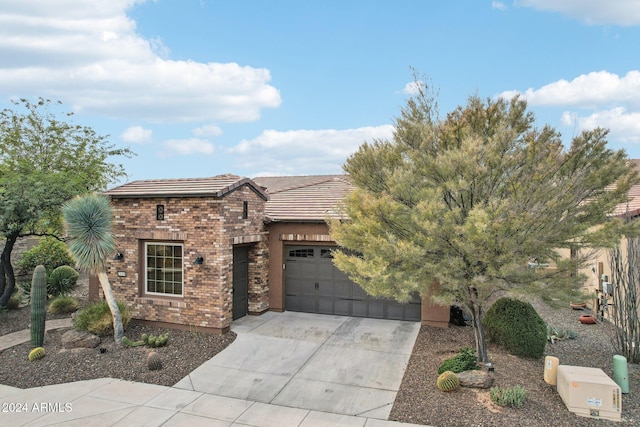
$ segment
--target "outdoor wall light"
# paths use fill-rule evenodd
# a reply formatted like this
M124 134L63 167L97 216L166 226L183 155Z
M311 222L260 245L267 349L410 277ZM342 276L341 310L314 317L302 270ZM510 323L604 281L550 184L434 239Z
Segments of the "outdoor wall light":
M204 260L202 256L198 256L194 261L193 264L196 265L202 265Z
M124 257L124 256L121 252L117 252L114 257L113 259L118 261L122 261Z

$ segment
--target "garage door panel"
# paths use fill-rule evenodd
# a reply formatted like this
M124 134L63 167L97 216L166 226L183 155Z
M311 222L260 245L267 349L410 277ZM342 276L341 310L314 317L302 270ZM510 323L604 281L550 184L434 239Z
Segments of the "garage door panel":
M334 294L334 285L332 282L328 281L320 281L316 287L316 291L318 296L322 298L323 297L333 298Z
M286 298L287 309L292 311L309 312L317 312L317 300L315 297L311 297L300 295L287 295Z
M334 314L339 315L343 315L348 316L352 315L352 301L347 299L336 298L334 302Z
M351 315L353 316L360 317L369 317L368 303L365 301L357 300L353 300L352 303L352 311Z
M416 319L420 320L421 318L421 305L418 301L418 303L412 303L406 304L405 311L405 318L410 319Z
M333 265L331 248L321 247L287 246L285 250L286 256L285 281L287 310L362 317L385 318L419 321L421 313L419 297L416 304L400 304L392 300L374 298L370 296L361 288Z
M334 276L336 280L349 281L349 282L351 281L347 275L343 272L336 268L335 271L335 276Z
M332 298L325 298L322 297L318 298L318 312L322 314L334 314L334 299Z
M374 318L386 318L386 312L385 308L386 304L385 301L379 300L371 299L366 302L368 308L368 312L367 317Z
M350 283L338 282L335 284L334 291L334 296L337 298L343 298L349 299L353 298L353 291L354 285L353 287Z
M315 283L312 282L313 279L308 279L304 278L298 279L296 278L287 283L287 295L306 295L311 296L315 294Z
M324 260L317 264L317 274L320 279L329 280L333 280L335 277L334 272L335 268L331 262L323 262Z
M294 261L288 261L286 269L287 269L287 273L293 277L302 277L315 278L316 274L314 268L314 263Z
M356 284L354 284L352 288L353 297L356 298L369 299L370 297L361 287Z
M400 320L404 319L405 309L404 305L393 301L387 301L387 318L395 320Z

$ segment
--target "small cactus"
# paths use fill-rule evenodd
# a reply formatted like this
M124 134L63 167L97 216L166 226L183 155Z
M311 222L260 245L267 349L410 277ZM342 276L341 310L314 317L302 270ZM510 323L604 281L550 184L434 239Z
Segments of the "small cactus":
M45 349L42 347L36 347L29 352L28 359L31 361L33 361L41 359L45 356Z
M130 339L125 336L123 336L122 341L124 344L130 347L133 347L145 345L145 344L144 340L135 341L131 341Z
M167 332L159 337L157 341L158 347L160 347L165 346L168 342L169 338L169 334Z
M456 374L450 371L445 371L438 377L437 382L437 387L442 391L448 392L457 389L459 386L459 380Z
M31 336L31 342L33 347L42 347L44 342L46 315L47 283L47 278L45 266L39 265L35 269L32 277L31 294L31 326L30 330Z
M153 371L156 370L160 370L162 367L162 362L158 353L154 351L152 351L148 354L147 359L147 365L148 369Z
M153 348L162 347L166 345L169 339L169 334L168 332L164 334L159 336L143 334L142 337L142 341L149 347Z

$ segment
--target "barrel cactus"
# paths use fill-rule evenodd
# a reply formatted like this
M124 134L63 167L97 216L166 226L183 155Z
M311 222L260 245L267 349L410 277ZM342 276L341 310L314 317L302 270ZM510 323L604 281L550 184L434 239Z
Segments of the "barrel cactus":
M437 387L442 391L448 392L457 389L459 386L459 380L456 374L450 371L445 371L438 377L437 382Z
M34 347L42 347L44 341L46 314L47 284L46 268L42 265L38 265L35 269L32 277L31 294L31 342Z
M29 352L28 359L31 361L42 359L45 355L45 349L42 347L36 347Z
M153 351L148 354L147 359L147 365L149 370L160 370L162 367L162 362L160 357L158 353L154 351Z

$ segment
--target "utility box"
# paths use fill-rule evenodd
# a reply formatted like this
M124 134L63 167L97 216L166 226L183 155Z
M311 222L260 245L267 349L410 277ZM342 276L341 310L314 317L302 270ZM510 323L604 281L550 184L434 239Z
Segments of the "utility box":
M622 399L620 387L600 369L565 365L559 365L557 369L557 390L568 410L580 416L617 421L621 421Z

